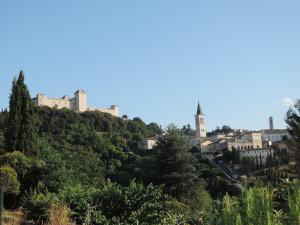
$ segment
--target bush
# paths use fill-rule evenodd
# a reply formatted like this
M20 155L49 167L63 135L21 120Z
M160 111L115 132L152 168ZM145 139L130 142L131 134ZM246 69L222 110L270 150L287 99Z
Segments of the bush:
M14 194L18 194L19 192L20 186L19 182L17 178L17 174L14 169L7 165L5 165L0 167L0 188L4 190L6 192Z
M49 219L46 225L71 225L73 224L70 218L70 210L66 205L58 203L53 203L50 208L49 211Z

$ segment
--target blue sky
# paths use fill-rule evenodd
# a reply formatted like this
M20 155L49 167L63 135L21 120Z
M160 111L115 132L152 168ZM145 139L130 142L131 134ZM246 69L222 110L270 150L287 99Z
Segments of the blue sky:
M76 1L72 0L33 1L1 0L0 8L0 108L7 107L12 78L23 68L32 96L41 93L55 97L72 94L77 89L85 89L88 93L88 102L90 106L108 107L113 104L119 105L122 113L130 117L139 116L147 122L155 121L164 126L172 122L180 126L189 123L194 127L194 116L198 99L207 117L207 125L210 130L227 123L234 128L259 129L268 127L268 118L271 114L274 118L275 127L285 127L284 118L287 108L282 102L284 98L295 99L300 98L299 88L300 84L300 1L264 0L241 1L225 0L215 1L183 0L113 0L109 1L99 0Z

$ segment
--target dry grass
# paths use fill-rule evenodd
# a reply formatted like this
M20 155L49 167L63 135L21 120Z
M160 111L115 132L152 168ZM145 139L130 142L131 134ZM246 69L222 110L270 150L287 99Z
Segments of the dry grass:
M49 220L47 224L45 225L73 225L75 224L71 221L70 214L70 209L65 205L58 203L54 203L56 204L52 204L49 210Z
M18 211L14 211L12 212L8 211L4 211L3 216L3 225L19 225L23 223L25 218L24 214L22 212Z

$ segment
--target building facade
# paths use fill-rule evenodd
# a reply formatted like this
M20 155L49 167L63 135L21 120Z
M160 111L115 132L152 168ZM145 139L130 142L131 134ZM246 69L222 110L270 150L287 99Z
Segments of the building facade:
M119 110L118 106L114 105L109 108L100 108L90 107L89 109L87 102L87 93L83 90L77 90L74 94L74 98L69 98L68 96L64 96L61 98L50 98L43 94L37 94L36 98L33 98L35 105L40 106L47 106L51 108L63 109L64 108L73 110L79 112L94 111L98 111L110 114L117 117L119 116Z
M255 132L247 132L228 140L228 147L227 145L228 150L234 150L255 149L260 149L263 147L262 144L262 137L261 132L257 132L253 131Z
M283 129L275 129L271 130L263 130L262 133L262 137L263 141L269 142L273 143L280 142L284 141L286 139L290 139L291 137L287 130Z

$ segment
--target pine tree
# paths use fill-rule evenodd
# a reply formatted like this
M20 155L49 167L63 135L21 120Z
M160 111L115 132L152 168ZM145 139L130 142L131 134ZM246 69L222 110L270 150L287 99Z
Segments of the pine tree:
M156 148L158 152L157 157L159 167L159 171L160 177L162 181L165 185L171 195L178 198L194 189L198 179L196 173L195 165L196 161L195 160L189 151L190 147L187 140L183 137L177 129L173 127L174 128L169 129L168 135L164 136L159 142Z
M286 122L288 126L288 131L289 133L292 137L292 142L290 148L290 149L294 151L295 155L295 159L298 165L297 164L297 169L299 173L300 171L300 114L300 101L299 99L296 105L295 103L295 108L293 109L290 108L286 116Z
M24 76L23 71L21 71L17 80L14 78L12 85L12 91L10 97L9 108L9 112L7 124L5 132L5 139L6 151L10 151L17 150L23 152L24 154L31 155L34 153L37 135L36 126L36 120L33 103L31 98L27 87L24 83Z

